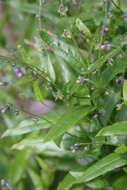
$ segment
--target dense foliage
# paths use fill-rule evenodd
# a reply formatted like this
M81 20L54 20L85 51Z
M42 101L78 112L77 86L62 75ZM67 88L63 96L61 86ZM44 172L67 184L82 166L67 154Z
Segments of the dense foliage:
M117 190L127 190L127 78L127 0L4 0L0 0L0 7L0 102L0 168L0 189L21 190L90 190L94 189Z

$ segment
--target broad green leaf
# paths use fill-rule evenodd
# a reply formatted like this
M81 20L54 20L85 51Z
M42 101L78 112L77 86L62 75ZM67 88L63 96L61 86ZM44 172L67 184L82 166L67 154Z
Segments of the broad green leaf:
M121 135L127 135L127 121L122 121L124 122L119 122L109 126L102 128L97 135L98 136L106 136Z
M63 134L69 129L72 127L82 118L93 110L91 107L85 106L80 106L76 107L72 106L74 107L68 107L66 111L63 114L57 121L55 125L52 126L52 128L45 137L45 139L43 140L48 141L53 140L59 137Z
M43 41L53 50L56 55L62 58L67 61L70 66L75 70L76 70L76 71L81 73L85 71L84 68L85 66L81 56L78 50L78 49L71 45L66 43L66 42L61 39L59 39L55 36L50 34L49 33L44 31L40 31L40 35Z
M126 103L127 101L127 80L124 80L123 89L123 98Z
M44 99L41 91L37 82L38 81L34 81L33 83L33 87L36 98L40 103L43 103Z
M91 35L90 31L86 25L78 18L76 20L76 27L77 27L79 31L86 31L85 37L86 36L87 37L91 37Z
M84 174L76 178L71 175L71 173L66 175L64 179L59 185L57 189L58 190L69 190L69 189L73 184L80 183L85 183L94 179L106 173L115 169L116 168L118 168L127 164L127 153L122 154L118 154L114 153L112 154L108 154L110 155L106 156L102 159L98 161L87 169L85 171L84 169Z

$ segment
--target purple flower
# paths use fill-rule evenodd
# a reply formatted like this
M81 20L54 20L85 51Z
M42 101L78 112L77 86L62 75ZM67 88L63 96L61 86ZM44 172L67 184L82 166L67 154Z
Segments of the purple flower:
M108 31L110 29L108 27L104 27L104 31Z
M95 118L98 118L98 114L94 114L93 117L93 118L97 119Z
M124 20L127 21L127 14L124 14Z
M16 53L16 51L13 47L11 50L11 53Z
M18 72L17 75L18 78L22 78L23 74L20 72Z
M105 45L101 45L100 47L102 51L103 50L105 49Z
M121 77L117 79L116 78L116 83L121 84L123 84L124 80L124 79L125 78Z
M1 105L1 112L4 113L6 112L6 106L5 105Z
M82 33L84 35L88 32L85 30L83 30Z
M77 1L73 0L73 5L76 6L78 5Z

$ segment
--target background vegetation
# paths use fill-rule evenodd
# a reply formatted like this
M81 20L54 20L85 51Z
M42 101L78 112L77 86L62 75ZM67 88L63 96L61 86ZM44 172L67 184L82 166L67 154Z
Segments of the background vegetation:
M1 106L0 119L0 189L21 190L90 190L94 189L117 190L127 190L127 99L127 10L127 4L126 0L31 0L0 0L0 104Z

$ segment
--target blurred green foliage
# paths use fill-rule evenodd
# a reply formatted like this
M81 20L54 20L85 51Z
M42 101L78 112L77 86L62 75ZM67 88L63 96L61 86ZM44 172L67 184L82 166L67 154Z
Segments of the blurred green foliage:
M0 26L0 106L1 106L0 119L0 189L21 190L25 190L29 189L34 190L97 190L101 189L110 190L127 190L127 91L127 4L126 0L27 0L0 0L1 17ZM43 109L47 109L46 113Z

